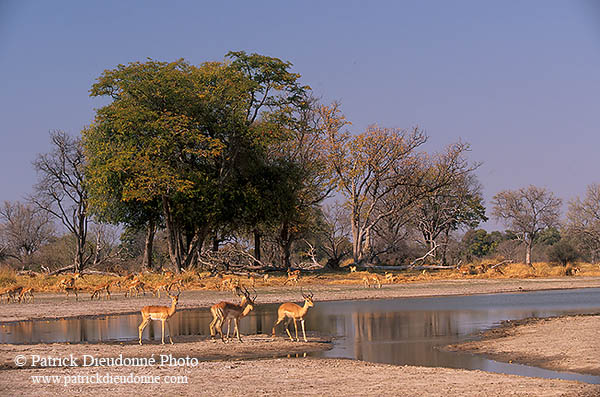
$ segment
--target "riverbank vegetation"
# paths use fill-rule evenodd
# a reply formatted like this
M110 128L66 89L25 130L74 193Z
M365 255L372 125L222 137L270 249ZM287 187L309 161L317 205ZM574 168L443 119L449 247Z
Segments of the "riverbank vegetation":
M229 52L224 61L192 65L184 60L135 62L103 71L89 93L107 100L80 136L73 137L59 130L50 131L51 150L31 160L40 178L25 202L4 202L0 207L0 263L4 264L0 284L30 284L41 290L51 289L63 272L78 272L92 287L108 278L139 272L150 285L160 283L163 272L175 272L193 288L212 288L228 275L265 281L286 283L288 269L303 269L298 283L362 281L365 272L378 272L385 280L385 266L394 266L392 279L407 281L431 278L474 277L536 277L595 274L600 250L600 185L589 185L586 196L570 201L566 217L559 212L563 201L544 188L533 186L498 192L487 209L482 197L482 185L476 174L479 163L470 160L470 146L459 140L435 152L424 149L430 138L421 127L389 128L376 125L355 132L338 103L322 104L288 61L256 54ZM490 232L479 228L489 213L508 229ZM356 266L356 274L347 271Z

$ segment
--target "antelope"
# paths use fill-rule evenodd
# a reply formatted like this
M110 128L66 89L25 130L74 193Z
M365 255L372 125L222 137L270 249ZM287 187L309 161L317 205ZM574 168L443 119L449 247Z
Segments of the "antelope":
M171 295L169 290L166 291L168 296L170 297L172 301L170 307L164 306L146 306L141 309L142 318L142 322L139 327L139 344L142 345L142 334L144 329L151 320L160 320L162 324L162 336L161 343L164 344L165 326L166 321L170 343L173 344L168 320L172 317L176 310L176 306L181 292L179 289L177 295Z
M1 305L4 295L6 298L7 303L9 303L9 299L8 290L10 289L6 288L4 290L0 291L0 303Z
M76 300L77 302L78 300L78 291L82 290L81 289L75 286L64 286L63 289L66 294L66 298L68 299L71 291L72 292L75 294Z
M227 319L227 341L231 340L230 339L229 335L231 319L234 319L235 332L239 341L242 342L239 331L238 324L239 320L249 314L249 312L253 310L256 297L256 292L252 298L247 290L244 286L243 289L236 287L236 293L239 297L241 292L243 296L239 305L223 301L212 306L210 310L213 318L209 326L211 335L211 339L215 337L216 333L215 331L218 331L223 342L226 343L223 336L222 327L225 320Z
M376 288L381 288L381 283L379 278L378 275L374 274L367 274L362 277L363 282L365 287L368 288L372 285ZM372 284L370 283L373 282Z
M11 299L18 299L19 303L21 301L20 296L21 293L23 289L23 287L19 286L15 286L4 289L1 293L0 291L0 301L1 303L2 295L6 296L6 303L9 304Z
M263 282L266 284L268 283L269 275L270 274L264 274L263 278Z
M385 275L385 280L389 283L393 283L395 279L395 277L392 273L386 272Z
M288 277L284 284L285 285L288 283L294 282L297 286L299 278L300 274L300 270L296 270L292 271L288 267L287 273Z
M130 298L132 295L132 291L135 290L136 294L136 298L139 294L140 289L141 289L145 297L145 283L138 279L136 279L130 283L125 294L125 296L129 295Z
M304 303L303 307L291 302L287 302L280 305L278 309L278 318L272 329L272 337L275 337L275 327L285 319L286 319L285 328L290 340L293 341L291 334L288 327L291 320L293 320L295 328L296 341L299 341L298 335L297 320L301 322L304 341L307 342L305 331L304 318L309 308L314 306L313 295L309 290L309 294L304 294L301 288L302 297L304 298Z
M33 288L31 287L28 288L25 288L21 290L19 297L19 301L25 302L27 298L29 299L32 304L34 301Z
M90 300L92 300L96 297L97 297L99 301L103 292L105 293L105 298L106 300L111 299L110 287L112 286L114 282L110 282L106 283L94 289L91 295Z
M350 273L353 273L357 271L357 266L349 266Z
M63 289L66 287L74 287L75 283L75 281L81 277L80 273L76 273L72 276L69 276L61 280L58 285L59 289Z
M236 287L239 287L239 279L235 279L231 276L227 277L225 277L221 282L220 290L235 290Z
M169 290L175 285L181 286L181 282L182 281L178 280L176 281L172 281L163 283L158 285L154 288L152 292L155 297L156 295L159 299L160 297L160 292L162 289L165 293Z

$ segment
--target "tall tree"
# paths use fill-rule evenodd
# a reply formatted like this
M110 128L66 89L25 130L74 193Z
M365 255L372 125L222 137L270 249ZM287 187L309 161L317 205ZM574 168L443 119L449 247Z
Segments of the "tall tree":
M84 132L87 155L90 160L89 175L93 182L92 196L101 206L107 202L106 197L118 197L119 201L161 202L161 215L166 227L170 259L177 270L190 265L210 233L239 219L246 204L244 168L257 157L255 153L270 141L282 138L276 124L268 120L287 117L303 88L297 84L298 75L288 71L290 64L274 58L240 52L228 54L230 62L208 62L196 67L181 60L169 63L150 60L144 63L134 63L104 72L92 88L91 96L110 96L112 102L98 110L94 125Z
M555 226L558 224L562 202L560 198L555 197L553 193L545 189L530 185L531 186L514 191L507 190L500 192L493 197L493 216L498 220L502 221L526 246L526 254L525 263L531 266L531 256L534 240L539 233L546 228Z
M566 228L568 232L591 252L593 261L597 260L600 256L600 184L592 184L587 187L586 195L582 199L578 197L569 202L567 217Z
M282 177L275 202L279 202L279 207L275 214L278 230L278 240L282 255L282 263L287 267L291 267L290 256L293 244L300 239L310 230L315 228L320 211L319 204L328 197L333 190L330 171L327 167L326 135L321 123L320 106L314 98L306 101L307 105L298 108L296 115L288 125L283 125L287 132L287 138L270 146L267 155L268 162L280 168Z
M481 188L472 172L458 176L448 185L433 192L422 199L417 205L414 219L415 225L422 235L425 244L434 257L436 256L436 248L439 243L438 239L444 238L442 249L442 263L446 265L446 249L448 242L449 233L460 228L476 228L480 222L487 221L481 193Z
M353 258L356 263L366 260L370 249L373 230L382 219L395 216L413 207L416 202L433 192L449 184L456 178L470 169L463 156L469 146L462 144L451 145L445 153L434 156L428 156L417 151L427 140L427 136L418 128L408 130L380 128L376 126L369 127L364 133L353 135L340 130L348 123L340 113L338 105L322 108L324 129L328 136L327 145L328 156L327 162L337 188L346 198L351 211ZM383 205L387 202L393 205Z
M40 154L33 163L39 178L38 182L34 187L34 193L29 200L42 210L60 220L75 239L74 271L82 271L86 264L85 246L87 237L89 217L88 210L88 196L87 185L84 174L85 160L82 143L80 139L70 136L62 131L51 131L50 136L53 148L49 153Z

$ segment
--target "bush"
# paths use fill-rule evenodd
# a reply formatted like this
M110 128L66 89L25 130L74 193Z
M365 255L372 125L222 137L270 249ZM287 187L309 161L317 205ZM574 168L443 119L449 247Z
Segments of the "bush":
M553 245L550 249L548 254L550 262L559 263L566 267L568 263L577 260L579 256L579 254L574 246L571 242L567 240L562 239Z

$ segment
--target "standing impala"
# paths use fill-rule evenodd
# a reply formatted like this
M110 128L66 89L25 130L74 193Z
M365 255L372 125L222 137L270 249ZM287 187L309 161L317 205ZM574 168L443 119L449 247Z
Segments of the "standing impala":
M304 303L303 307L291 302L283 303L278 310L278 318L272 329L272 336L275 337L275 327L285 319L286 319L285 328L288 335L293 342L293 339L288 328L290 321L294 322L296 338L296 341L299 341L298 335L297 320L301 322L304 341L307 342L306 334L305 333L304 318L309 308L314 306L313 299L313 295L309 290L309 294L304 294L301 288L302 296L304 299Z
M166 291L172 302L171 307L163 306L146 306L141 309L141 312L143 320L139 327L139 344L142 345L142 332L151 320L160 320L162 323L162 344L164 344L165 326L166 321L169 334L170 343L173 344L168 320L172 317L176 310L176 306L181 292L179 289L177 295L171 295L170 290Z
M226 318L228 320L227 327L227 340L229 341L229 335L231 318L234 320L235 331L237 335L238 340L242 342L239 332L238 325L239 320L249 314L254 308L254 302L256 298L256 294L252 297L245 287L240 288L236 286L236 293L239 297L241 292L243 296L239 305L223 301L212 306L210 310L213 318L209 326L211 338L214 338L216 333L215 330L219 332L222 340L225 344L225 340L223 336L222 327Z

